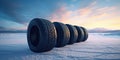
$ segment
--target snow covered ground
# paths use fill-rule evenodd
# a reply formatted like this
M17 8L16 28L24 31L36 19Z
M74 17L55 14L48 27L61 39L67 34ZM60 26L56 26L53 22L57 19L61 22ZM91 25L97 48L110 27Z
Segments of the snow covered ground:
M120 35L113 35L105 33L89 33L89 37L87 41L86 42L76 43L72 45L68 45L64 47L60 48L55 48L52 50L47 52L41 53L34 53L30 51L27 44L26 33L0 33L0 60L101 60L108 59L108 60L110 59L115 60L113 59L118 60L116 59L120 60Z

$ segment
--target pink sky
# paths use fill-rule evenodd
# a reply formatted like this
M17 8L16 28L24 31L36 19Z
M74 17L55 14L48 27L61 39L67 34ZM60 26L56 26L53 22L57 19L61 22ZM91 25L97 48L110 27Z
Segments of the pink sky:
M75 5L69 6L68 6L65 4L64 4L52 14L52 19L53 23L54 21L63 22L61 23L76 25L83 26L89 29L98 28L114 29L120 29L120 13L119 8L118 6L114 6L113 4L113 6L109 6L97 7L98 4L101 4L96 1L95 1L91 3L87 6L83 8L79 8L75 10L71 10L67 8L77 7Z

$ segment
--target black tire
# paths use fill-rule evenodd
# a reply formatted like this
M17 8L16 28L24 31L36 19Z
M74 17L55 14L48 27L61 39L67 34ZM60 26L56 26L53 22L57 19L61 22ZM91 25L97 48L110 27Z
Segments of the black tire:
M58 22L54 22L53 25L54 23L57 33L57 40L56 47L62 47L66 45L69 41L70 37L70 33L68 28L65 24Z
M84 32L82 28L78 26L73 26L77 29L78 35L78 37L76 42L81 42L84 38Z
M48 51L52 49L53 49L54 45L55 47L57 36L54 24L53 24L49 21L44 19L36 18L34 19L30 22L30 23L28 27L27 35L27 39L30 50L34 52L43 52Z
M67 24L66 24L69 29L70 33L70 38L68 44L72 44L76 42L77 40L78 34L77 30L74 26Z
M82 42L86 41L88 38L88 33L86 28L82 27L81 27L84 33L84 39L83 37Z

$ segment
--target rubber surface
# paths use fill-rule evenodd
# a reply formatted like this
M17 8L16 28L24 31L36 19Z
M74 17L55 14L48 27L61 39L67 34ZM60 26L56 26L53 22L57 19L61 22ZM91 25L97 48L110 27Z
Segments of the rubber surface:
M84 32L82 28L78 26L73 26L77 29L78 35L78 37L76 42L81 42L84 38Z
M56 47L62 47L66 45L69 41L70 37L70 33L68 28L65 24L58 22L54 22L53 24L55 25L57 33L57 40Z
M34 18L36 19L33 19L30 23L28 27L27 35L27 39L30 50L34 52L43 52L48 51L52 49L54 49L52 48L56 45L57 33L56 35L56 30L54 24L53 24L49 21L44 19L38 18Z
M84 39L83 37L82 42L86 41L88 38L88 33L86 28L82 27L81 28L83 29L84 35Z
M68 44L72 44L76 42L77 40L78 34L77 30L74 26L67 24L65 25L69 28L70 34L70 38Z

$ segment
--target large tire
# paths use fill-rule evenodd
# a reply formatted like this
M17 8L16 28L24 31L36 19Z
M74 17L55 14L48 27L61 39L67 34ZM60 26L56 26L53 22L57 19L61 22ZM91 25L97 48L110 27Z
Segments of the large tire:
M77 29L78 35L78 37L76 42L81 42L84 38L84 32L82 28L78 26L73 26Z
M49 21L44 19L36 18L34 19L30 22L30 23L28 27L27 35L27 39L30 50L34 52L43 52L48 51L52 49L53 49L54 45L55 47L57 36L54 24L53 24Z
M70 38L68 44L72 44L76 42L77 40L78 34L77 30L74 26L67 24L66 24L69 29L70 33Z
M66 45L69 41L70 37L70 33L68 28L65 24L58 22L54 22L53 24L55 25L57 33L57 40L56 47L62 47Z
M83 37L82 42L86 41L88 38L88 33L86 28L82 27L81 27L84 33L84 39Z

